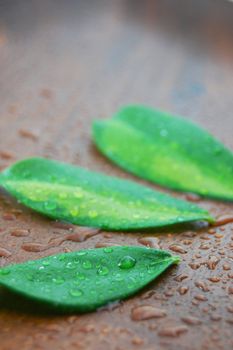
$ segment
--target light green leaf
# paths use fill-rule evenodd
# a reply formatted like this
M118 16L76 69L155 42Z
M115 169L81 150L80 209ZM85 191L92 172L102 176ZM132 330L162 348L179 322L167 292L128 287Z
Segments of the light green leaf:
M159 111L141 106L128 106L119 111L113 118L105 121L96 121L93 128L94 134L94 139L99 149L108 157L123 168L143 178L167 187L179 190L192 192L207 196L229 200L233 200L233 153L206 131L188 120Z
M14 292L41 303L44 303L58 310L65 312L70 312L75 311L86 312L94 310L101 306L113 301L121 300L134 294L157 277L171 265L179 262L179 257L173 256L168 252L165 251L133 246L113 247L96 249L82 250L75 252L51 256L42 259L9 266L0 269L0 285Z
M0 184L23 204L35 210L52 218L59 219L83 226L90 226L116 230L155 227L178 223L200 220L214 221L208 212L192 204L155 191L130 181L123 180L93 172L67 164L41 158L31 158L17 163L3 172L0 177Z

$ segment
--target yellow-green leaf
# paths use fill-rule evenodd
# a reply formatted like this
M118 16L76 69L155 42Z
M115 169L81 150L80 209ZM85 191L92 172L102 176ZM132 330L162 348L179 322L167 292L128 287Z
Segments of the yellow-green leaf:
M233 200L233 153L206 131L197 125L185 119L166 113L141 106L129 106L122 109L111 119L100 121L95 121L93 129L95 142L99 149L109 158L123 168L143 178L167 187L179 190L197 193L206 196L229 200Z
M19 162L4 171L0 176L0 184L23 204L35 210L52 218L66 221L83 226L89 226L115 230L147 228L152 227L159 227L172 224L200 220L214 221L207 211L195 205L152 190L146 187L142 186L130 181L123 180L98 173L92 172L82 168L48 159L38 158L31 158Z

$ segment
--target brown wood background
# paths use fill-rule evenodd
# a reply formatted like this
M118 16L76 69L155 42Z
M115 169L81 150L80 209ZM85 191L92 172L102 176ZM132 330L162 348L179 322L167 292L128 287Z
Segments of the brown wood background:
M140 181L110 163L96 151L91 140L91 123L95 117L110 117L120 106L130 103L142 103L183 115L203 125L229 147L233 148L233 4L222 0L163 0L151 1L123 0L101 1L41 0L1 1L0 6L0 169L4 168L16 160L35 155L44 156L70 162L96 170ZM232 258L233 228L231 224L216 229L214 233L204 228L195 233L190 227L175 233L173 229L168 232L126 234L122 233L101 233L81 243L65 242L60 246L39 252L28 252L22 248L24 243L36 242L45 247L51 237L60 237L66 233L47 219L21 207L1 191L0 214L0 265L29 260L68 249L75 250L105 242L127 244L139 244L138 239L144 235L157 238L161 248L168 248L173 243L180 245L187 253L181 254L183 261L179 266L171 269L140 294L120 304L113 311L107 310L80 316L48 316L39 314L37 309L30 312L29 304L12 299L8 303L1 295L0 322L0 349L113 349L184 350L229 349L233 347L232 332L233 315ZM166 310L167 317L136 322L131 319L131 311L135 306L147 304ZM216 215L232 213L232 204L202 200L198 203ZM171 337L162 335L168 326L183 329L182 335ZM30 230L28 236L22 237L11 236L15 228ZM203 291L200 287L200 282L204 282L210 291ZM181 274L188 277L179 283L176 277ZM220 278L219 282L212 282L208 279L216 276ZM181 295L181 287L188 288L186 294ZM172 193L178 197L185 198L185 194ZM211 265L210 261L216 261L217 265Z

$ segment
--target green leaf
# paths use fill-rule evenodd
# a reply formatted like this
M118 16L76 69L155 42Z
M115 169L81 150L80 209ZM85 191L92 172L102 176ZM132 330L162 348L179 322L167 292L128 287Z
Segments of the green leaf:
M192 204L155 191L130 181L122 180L93 172L67 164L41 158L31 158L17 163L3 172L0 178L0 184L22 203L31 208L50 217L66 221L83 226L101 227L101 228L117 230L124 229L133 229L155 227L184 222L199 220L213 221L208 212Z
M113 301L124 299L135 293L153 280L171 265L179 262L179 257L173 256L166 251L134 246L116 246L106 248L82 250L75 252L56 255L37 260L27 262L20 264L8 266L0 269L0 285L14 292L39 302L47 304L52 307L65 312L77 311L84 312L94 310L101 306Z
M93 129L94 135L94 139L99 149L108 157L123 168L143 178L167 187L179 190L197 193L201 195L229 200L233 200L233 153L206 131L188 120L159 111L141 106L128 106L119 111L112 119L104 121L95 121Z

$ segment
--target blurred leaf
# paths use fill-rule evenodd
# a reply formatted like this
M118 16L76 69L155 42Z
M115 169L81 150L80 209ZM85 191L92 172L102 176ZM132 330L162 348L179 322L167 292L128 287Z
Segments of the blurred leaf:
M162 112L141 106L128 106L119 111L113 118L105 121L95 121L93 129L95 142L99 149L108 157L123 168L143 178L170 188L185 191L197 193L201 195L229 200L233 200L233 153L206 131L188 120Z

